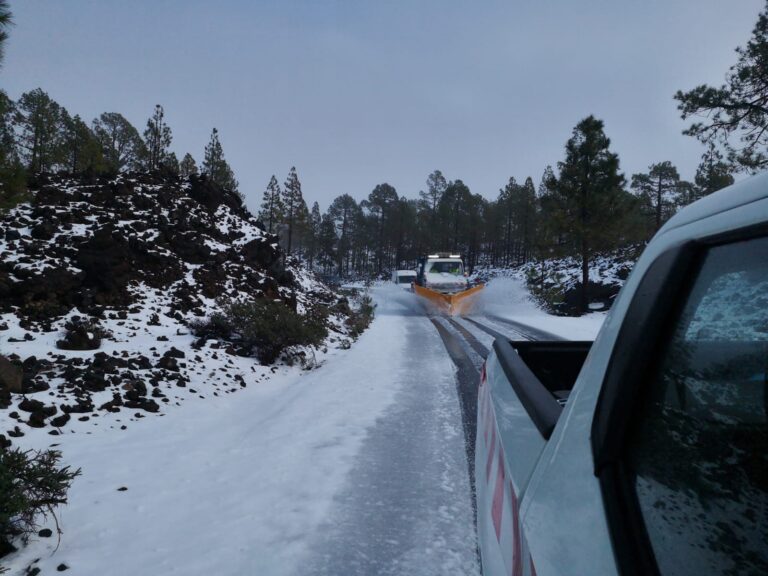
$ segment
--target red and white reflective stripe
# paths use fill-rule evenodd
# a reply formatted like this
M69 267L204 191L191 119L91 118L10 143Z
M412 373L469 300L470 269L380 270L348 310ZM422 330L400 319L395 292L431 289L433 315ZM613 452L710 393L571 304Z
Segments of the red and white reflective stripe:
M524 572L535 574L532 561L528 558L527 551L523 545L519 514L519 504L512 480L505 467L505 456L501 441L498 435L495 411L488 386L481 386L481 399L479 403L479 418L483 419L483 444L485 460L481 461L484 465L485 478L483 494L485 498L477 504L485 508L484 518L492 524L498 547L499 559L505 567L505 572L511 576L523 576ZM477 482L483 482L479 477Z

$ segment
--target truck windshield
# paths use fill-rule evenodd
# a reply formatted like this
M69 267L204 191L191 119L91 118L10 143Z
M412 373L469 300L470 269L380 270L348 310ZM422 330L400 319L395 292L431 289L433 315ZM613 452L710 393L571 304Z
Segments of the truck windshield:
M415 278L415 275L402 275L398 276L398 283L404 284L408 284L412 282Z
M461 262L432 262L427 272L434 273L445 273L459 276L463 274L463 268Z

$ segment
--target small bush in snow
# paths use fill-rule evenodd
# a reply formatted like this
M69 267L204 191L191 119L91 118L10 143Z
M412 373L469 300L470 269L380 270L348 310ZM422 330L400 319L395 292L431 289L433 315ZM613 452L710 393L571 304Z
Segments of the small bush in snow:
M49 514L56 518L54 512L55 506L67 503L67 492L72 482L80 473L80 469L74 470L67 466L60 467L61 452L53 450L38 451L3 448L0 452L0 556L14 550L11 541L19 536L24 540L37 529L40 516L44 518Z
M350 331L350 335L356 338L367 329L374 317L375 305L370 295L366 292L356 296L357 305L356 309L352 309L346 321L346 323Z
M326 314L317 312L300 315L282 302L263 298L250 302L231 302L223 304L222 311L214 314L206 320L194 323L190 326L196 334L204 340L211 338L227 340L237 346L240 352L246 355L255 355L262 364L272 364L286 348L293 346L319 346L327 335Z
M96 320L88 319L83 319L78 316L75 316L65 324L65 335L63 339L57 341L56 345L59 349L72 350L94 350L100 347L102 339L112 336L108 331L104 330Z

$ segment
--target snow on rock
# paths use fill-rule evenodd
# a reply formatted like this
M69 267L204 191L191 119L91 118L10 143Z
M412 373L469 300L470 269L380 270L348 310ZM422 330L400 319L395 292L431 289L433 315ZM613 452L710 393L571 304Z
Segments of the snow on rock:
M578 313L582 280L581 259L574 257L563 257L532 261L516 267L504 268L483 265L476 267L470 280L487 281L494 278L511 278L526 282L531 291L545 307L558 314L571 315ZM590 310L603 311L610 308L616 296L631 272L642 250L642 245L625 247L612 252L594 255L590 261L589 274L589 282Z
M149 414L161 413L185 400L223 396L269 377L274 369L242 357L223 341L196 342L187 325L213 313L222 299L251 299L261 297L281 300L302 315L311 305L335 305L339 299L290 257L285 266L275 236L266 233L237 197L200 176L186 180L154 174L123 174L114 179L40 175L30 188L32 199L0 217L0 344L3 353L23 374L20 389L0 385L0 432L16 439L39 427L52 435L87 432L99 428L124 428ZM306 352L321 361L324 350L349 343L343 319L338 311L329 317L330 336L321 350Z

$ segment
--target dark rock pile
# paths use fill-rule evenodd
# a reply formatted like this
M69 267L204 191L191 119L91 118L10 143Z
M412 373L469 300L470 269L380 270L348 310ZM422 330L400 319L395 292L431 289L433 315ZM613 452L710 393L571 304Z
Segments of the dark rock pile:
M211 314L220 299L267 297L297 309L336 302L336 297L295 263L284 264L276 236L267 234L237 196L200 177L185 181L162 175L136 173L111 179L40 175L31 187L32 200L0 216L0 410L0 431L11 437L24 435L24 427L50 427L53 435L65 427L111 413L129 413L132 419L160 411L163 404L178 403L184 394L199 396L235 391L257 377L260 371L225 344L216 341L196 343L188 328L191 321ZM8 440L0 433L0 444Z
M0 311L14 310L33 321L45 321L76 308L84 315L100 316L107 307L128 307L136 300L128 289L132 282L140 281L152 287L172 290L180 311L202 313L200 296L211 298L243 291L263 293L275 298L292 297L291 290L281 291L281 287L293 288L294 275L280 267L281 258L276 237L265 233L242 205L238 196L222 189L203 177L194 177L187 182L154 174L125 174L114 180L98 179L87 181L59 176L39 176L32 189L34 202L19 207L0 220L0 250L4 257L0 263Z

